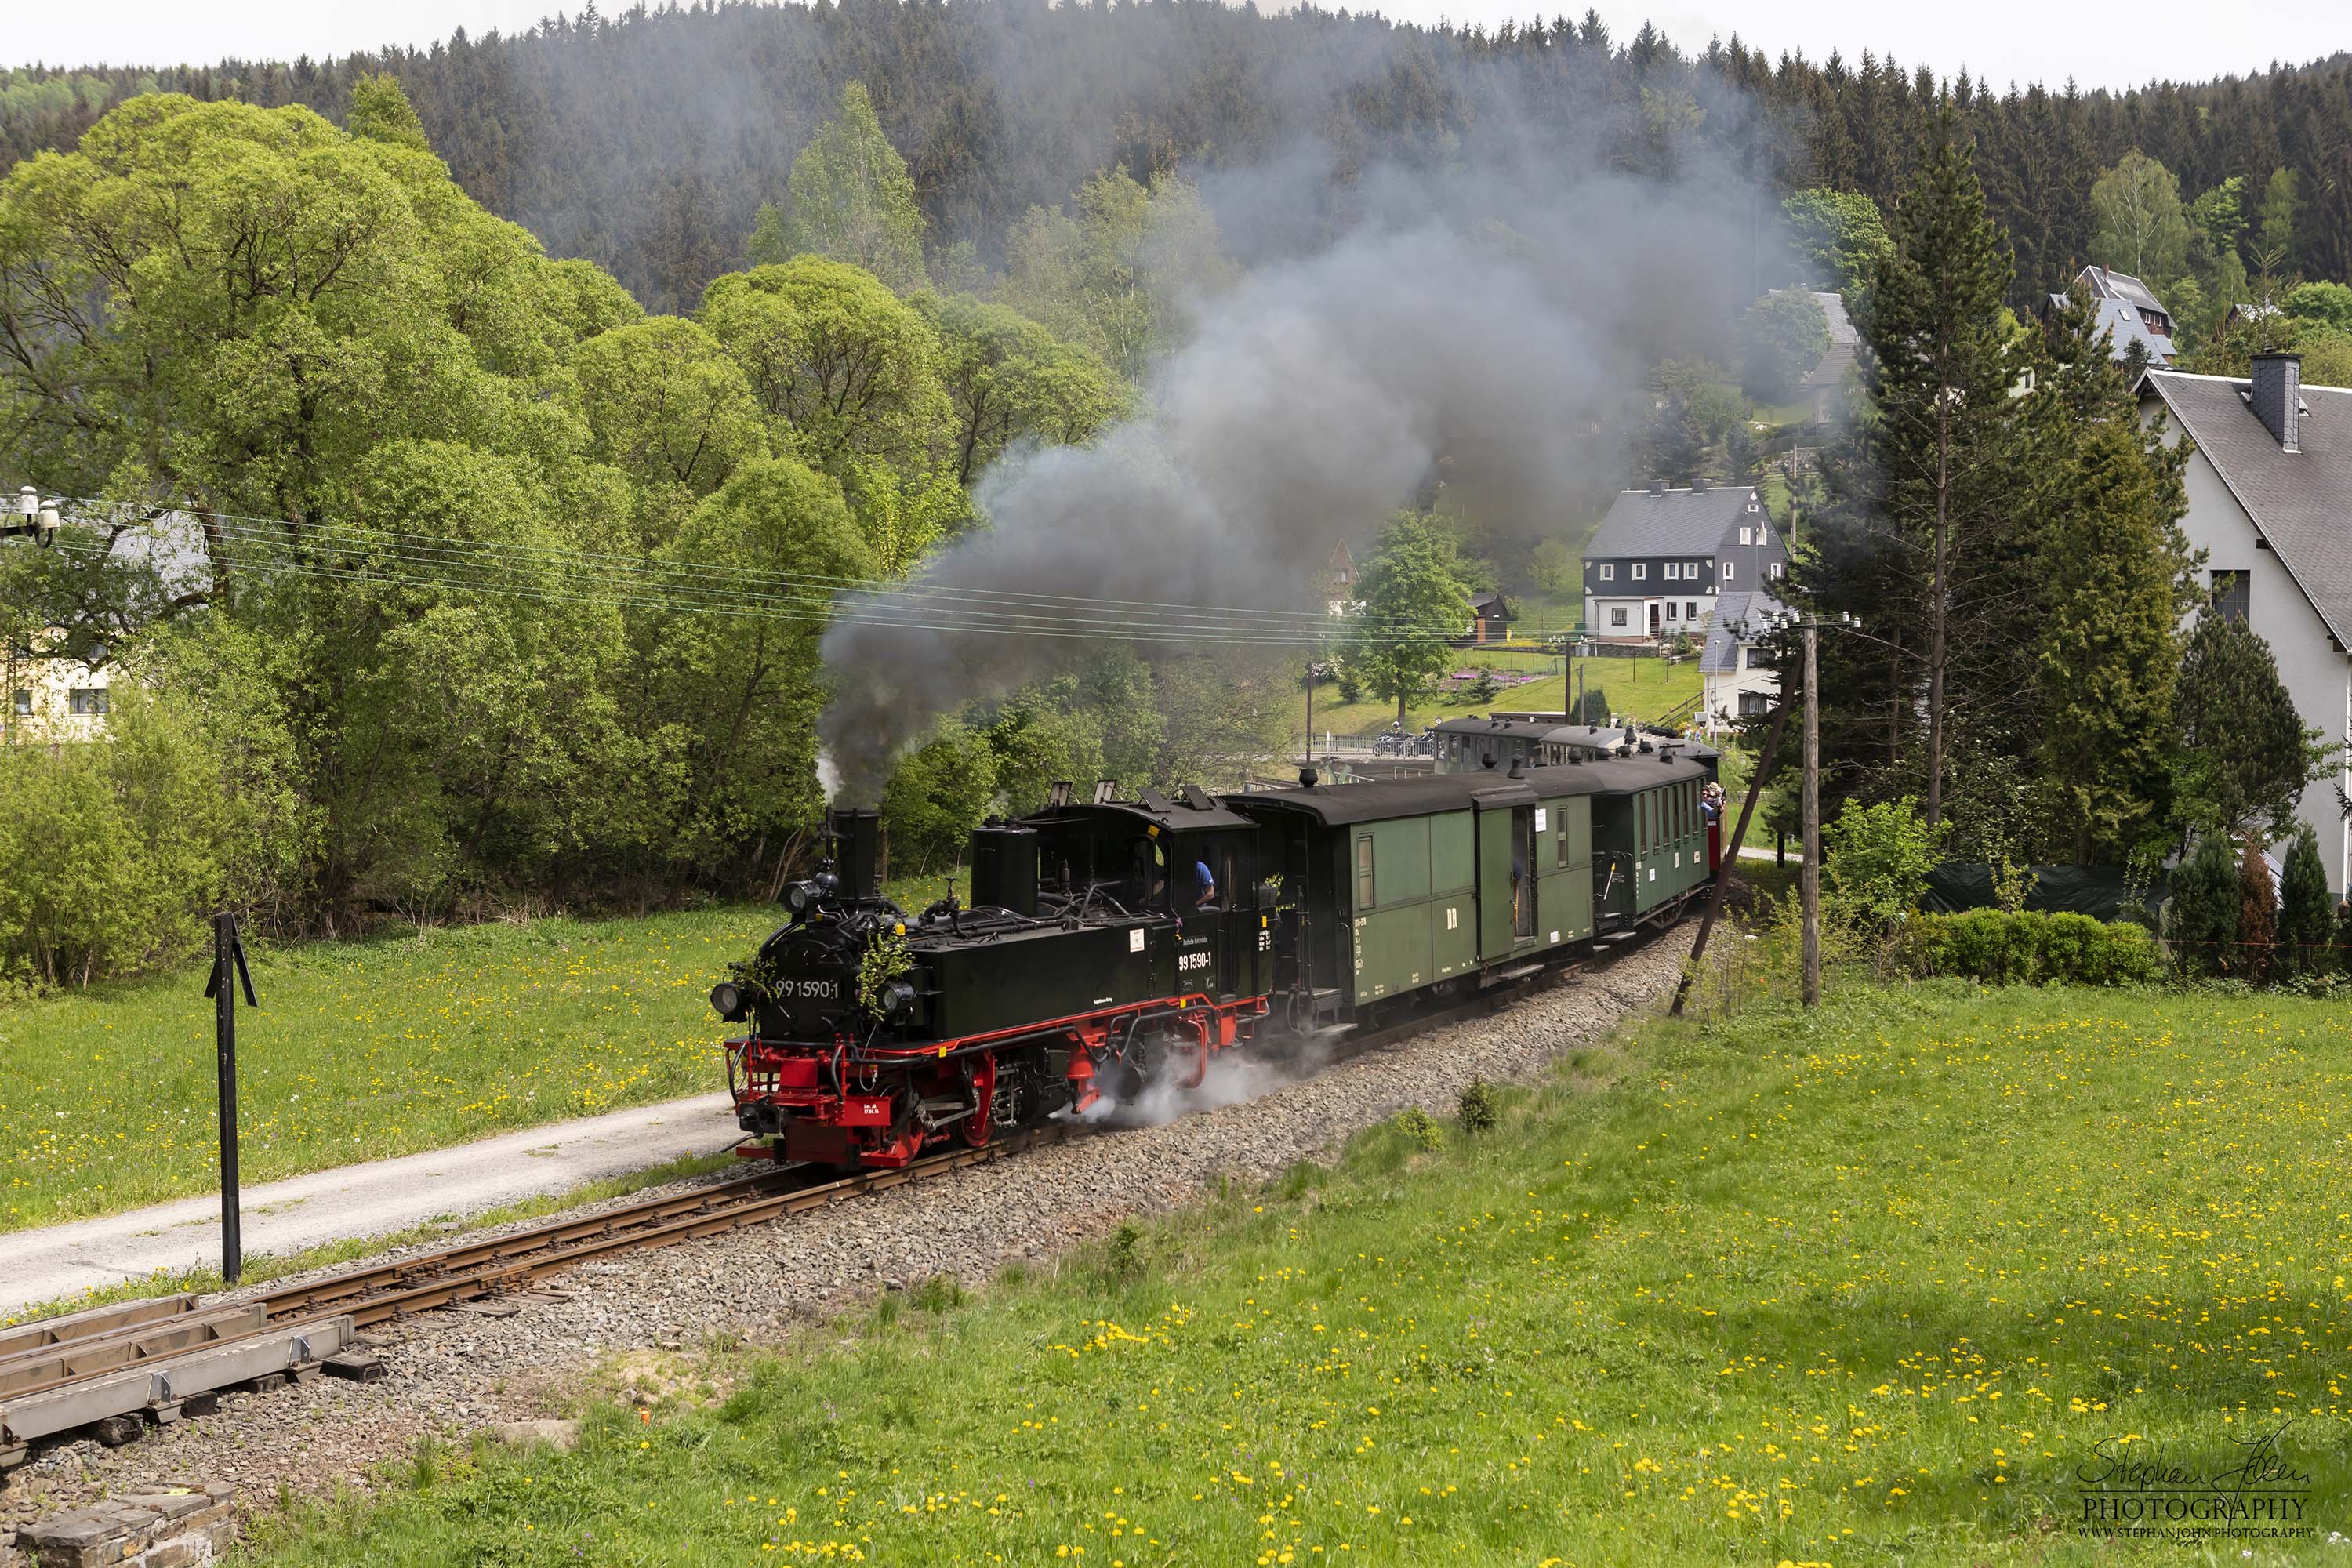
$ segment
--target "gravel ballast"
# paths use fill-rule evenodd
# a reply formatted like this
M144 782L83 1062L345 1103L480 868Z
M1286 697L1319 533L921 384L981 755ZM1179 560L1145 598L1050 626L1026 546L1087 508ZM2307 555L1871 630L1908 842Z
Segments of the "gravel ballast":
M622 1352L698 1348L715 1332L774 1343L794 1326L833 1315L881 1289L946 1272L978 1286L1013 1260L1041 1258L1134 1215L1178 1208L1223 1179L1265 1180L1300 1160L1331 1153L1351 1134L1412 1104L1447 1116L1471 1079L1527 1079L1563 1053L1604 1040L1625 1016L1670 994L1692 937L1686 925L1499 1012L1346 1055L1313 1077L1284 1084L1231 1080L1223 1093L1265 1092L1154 1125L1105 1125L1065 1142L730 1235L589 1264L520 1299L510 1316L455 1310L363 1331L391 1369L387 1380L367 1385L326 1379L267 1394L226 1394L217 1413L160 1430L120 1450L79 1441L48 1450L0 1485L0 1544L16 1525L164 1476L196 1474L234 1482L248 1512L279 1495L366 1486L376 1465L408 1453L420 1435L449 1436L547 1415L593 1368Z

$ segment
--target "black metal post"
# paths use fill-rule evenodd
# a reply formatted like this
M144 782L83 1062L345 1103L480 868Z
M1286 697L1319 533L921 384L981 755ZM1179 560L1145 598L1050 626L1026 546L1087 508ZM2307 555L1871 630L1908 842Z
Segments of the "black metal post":
M258 1007L234 914L222 910L215 919L215 960L205 994L215 1001L217 1106L220 1155L222 1221L222 1268L225 1279L233 1285L240 1280L242 1268L236 1096L235 988L241 984L248 1007Z
M1788 715L1789 700L1784 695L1775 710L1773 721L1749 784L1736 830L1726 839L1705 914L1690 958L1670 1006L1669 1016L1680 1017L1722 904L1728 879L1760 793L1762 782L1773 763Z

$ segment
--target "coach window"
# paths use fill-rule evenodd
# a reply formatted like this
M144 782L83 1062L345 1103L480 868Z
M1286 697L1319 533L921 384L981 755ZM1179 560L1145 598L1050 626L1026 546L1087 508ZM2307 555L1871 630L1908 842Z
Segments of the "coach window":
M1366 833L1356 839L1357 906L1360 910L1372 908L1374 901L1374 856L1372 837Z

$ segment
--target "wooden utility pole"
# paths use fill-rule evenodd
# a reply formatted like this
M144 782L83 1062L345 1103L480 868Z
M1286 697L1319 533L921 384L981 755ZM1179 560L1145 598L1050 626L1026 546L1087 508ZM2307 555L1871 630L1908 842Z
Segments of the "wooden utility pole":
M1819 1005L1821 986L1819 767L1818 622L1809 616L1802 626L1804 721L1802 745L1801 826L1803 840L1800 883L1802 925L1802 1005L1809 1008Z

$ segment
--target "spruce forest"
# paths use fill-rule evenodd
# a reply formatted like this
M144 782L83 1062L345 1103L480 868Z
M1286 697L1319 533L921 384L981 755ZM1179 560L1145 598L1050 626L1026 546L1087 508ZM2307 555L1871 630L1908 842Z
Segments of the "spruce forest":
M2023 306L2060 289L2090 257L2099 220L2093 186L2136 153L2163 165L2182 202L2227 187L2153 264L2106 263L2168 285L2189 271L2181 250L2220 236L2256 274L2352 277L2352 59L2342 56L2242 79L2087 92L2065 83L1973 82L1948 62L1777 55L1761 16L1757 41L1711 40L1697 53L1650 27L1616 38L1594 14L1465 30L1312 8L1270 13L1204 0L1050 7L1039 0L850 1L808 5L699 5L556 17L522 35L471 37L338 59L0 71L0 163L71 144L105 110L136 91L311 108L340 123L364 73L395 75L459 185L490 211L528 226L554 255L596 261L654 312L690 310L709 279L740 265L762 205L782 202L791 165L852 81L863 84L907 169L933 242L1000 264L1013 227L1034 206L1058 207L1087 177L1115 165L1139 182L1181 169L1193 179L1304 156L1328 163L1324 208L1245 227L1259 247L1298 246L1349 216L1351 179L1372 163L1477 167L1500 160L1602 161L1630 172L1668 175L1707 161L1751 184L1755 268L1768 268L1769 201L1810 186L1860 192L1885 208L1910 183L1940 86L1948 86L1996 222L2015 258L2011 303Z

